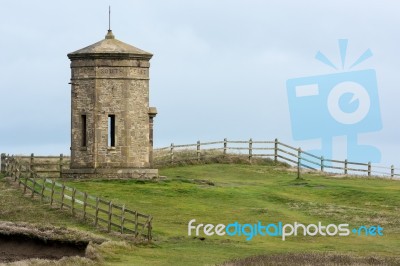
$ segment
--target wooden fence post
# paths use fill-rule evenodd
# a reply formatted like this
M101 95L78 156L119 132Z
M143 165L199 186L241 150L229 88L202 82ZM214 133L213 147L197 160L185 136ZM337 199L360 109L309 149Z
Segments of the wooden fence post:
M51 194L50 201L50 205L52 206L54 199L54 194L55 182L56 181L52 180Z
M32 189L31 198L35 197L34 196L35 191L36 179L33 179Z
M11 166L11 171L10 171L11 173L10 174L12 178L13 176L15 181L18 177L19 179L20 173L20 169L23 169L19 167L16 160L14 159Z
M1 153L1 173L5 173L6 171L6 155L5 153Z
M61 204L60 209L62 209L64 204L64 198L65 186L63 183L62 187L61 196Z
M96 202L95 217L95 226L97 226L98 222L99 205L99 199L100 198L96 197Z
M19 165L17 161L16 160L14 166L13 170L13 174L14 178L18 175L19 170L21 166Z
M250 138L249 141L249 148L248 146L249 151L249 155L248 156L250 164L252 160L252 144L253 146L252 138Z
M27 193L26 192L26 190L27 184L28 176L26 176L24 182L24 189L23 194Z
M73 190L71 198L71 212L73 217L75 214L74 206L75 204L75 200L76 190L74 187Z
M297 171L297 179L301 178L300 177L300 173L301 161L301 148L298 148L298 154L297 158L298 156Z
M15 165L15 160L13 159L14 160L10 160L9 165L7 172L8 175L13 176Z
M14 164L13 160L10 159L8 162L7 171L7 175L8 175L12 176L13 168L14 168Z
M63 166L63 154L60 154L59 165L59 173L60 171L59 176L61 178L62 178Z
M121 222L120 220L121 226L121 231L122 235L124 233L124 229L125 215L125 203L122 207L121 214Z
M112 203L110 200L109 204L108 215L108 232L112 231L111 230L111 226L112 212Z
M394 170L394 165L391 165L391 175L392 179L394 176L394 172L395 168Z
M147 237L148 235L148 240L149 242L152 238L151 231L152 233L152 218L151 215L148 219L148 232Z
M223 153L224 157L227 153L227 138L224 138L224 142Z
M11 165L11 171L9 173L12 178L13 176L15 181L17 177L18 169L17 162L14 160L16 159L14 159Z
M9 175L10 175L12 167L12 160L8 157L7 156L6 170L6 174Z
M368 162L368 176L371 176L371 162Z
M14 178L14 182L18 179L19 180L21 176L22 169L22 165L21 167L17 169L17 173L16 173Z
M174 145L175 144L171 143L170 148L170 159L172 165L174 162Z
M41 193L40 192L41 199L40 199L42 203L44 197L45 187L46 182L46 178L44 177L43 179Z
M87 201L88 195L85 191L84 193L84 197L83 206L83 218L86 219L86 213Z
M278 159L278 140L276 137L274 144L274 162L277 163Z
M199 162L201 157L200 142L201 141L197 141L197 151L196 149L197 157L197 161Z
M138 233L138 213L139 212L135 211L135 231L134 229L135 233L135 237L137 237Z
M6 156L3 162L3 160L2 159L2 163L4 162L4 166L5 174L8 175L10 174L11 164L11 160L10 158Z
M11 166L11 172L13 173L10 173L12 177L14 175L14 180L17 180L18 178L18 187L20 187L22 182L21 183L22 168L23 167L21 167L19 172L17 174L12 174L14 173L14 169L17 169L17 163L13 161L12 165Z
M33 178L34 164L34 153L31 153L30 162L29 168L30 170L30 178Z
M322 155L320 158L321 162L320 165L321 169L320 167L322 173L323 171L324 173L324 158Z
M348 173L348 161L349 160L345 159L344 164L344 174L347 175Z

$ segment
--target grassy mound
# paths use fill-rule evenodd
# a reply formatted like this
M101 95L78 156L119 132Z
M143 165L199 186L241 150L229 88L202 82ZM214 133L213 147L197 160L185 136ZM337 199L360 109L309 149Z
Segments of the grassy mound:
M400 256L400 215L399 211L400 193L400 182L380 179L322 176L318 174L303 174L302 179L296 180L296 173L289 171L284 166L233 164L207 164L164 168L159 171L166 178L157 181L117 180L83 180L69 181L68 185L126 204L131 208L150 213L154 218L154 239L152 249L139 247L135 253L123 258L130 263L161 265L169 264L182 265L196 265L221 263L230 259L248 257L254 255L277 253L331 252L352 256L374 256L383 257ZM195 218L197 223L227 224L236 221L243 223L255 223L259 221L267 223L276 223L280 221L287 223L300 222L306 224L322 222L324 224L337 223L348 223L353 227L379 225L384 228L384 237L353 236L343 237L313 237L305 236L289 237L285 242L277 237L255 237L250 241L246 241L244 236L238 237L201 236L197 237L188 236L188 222Z
M102 244L98 249L102 255L106 264L119 265L197 265L239 262L243 259L264 258L255 256L275 256L277 261L281 255L289 260L310 252L317 258L340 256L345 260L349 258L362 264L369 258L385 261L389 261L400 256L400 192L400 181L380 179L325 176L303 173L302 179L296 180L296 172L288 171L285 166L276 166L272 164L215 164L211 163L203 165L191 165L161 168L160 174L166 177L158 181L118 180L65 180L66 185L109 199L133 209L151 214L154 218L154 239L151 245L134 245L128 242ZM377 237L351 235L347 237L332 236L303 236L289 237L284 241L278 237L266 237L256 236L250 241L246 241L245 236L188 236L188 222L195 218L197 223L227 224L237 221L241 223L276 223L280 221L287 223L301 222L305 224L316 223L331 224L348 223L351 227L379 225L384 228L384 235ZM46 211L46 218L40 212L27 214L17 209L31 201L14 193L1 193L1 201L8 197L16 202L16 210L1 208L1 219L6 220L4 212L17 221L44 221L54 218L54 223L91 230L90 226L81 224L57 211Z

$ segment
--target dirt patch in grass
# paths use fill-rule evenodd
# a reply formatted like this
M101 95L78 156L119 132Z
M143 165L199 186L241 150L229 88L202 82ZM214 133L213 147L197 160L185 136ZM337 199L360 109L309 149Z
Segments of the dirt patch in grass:
M10 235L0 235L0 262L9 262L23 260L32 258L47 259L58 260L65 256L77 256L84 257L86 248L89 243L84 241L71 242L55 240L46 240L38 238L28 237L24 235L14 234Z
M64 257L75 256L85 257L87 247L90 242L100 244L106 240L103 239L92 237L82 232L49 226L43 227L32 225L24 223L0 222L0 262L10 262L35 258L40 259L46 259L57 260Z

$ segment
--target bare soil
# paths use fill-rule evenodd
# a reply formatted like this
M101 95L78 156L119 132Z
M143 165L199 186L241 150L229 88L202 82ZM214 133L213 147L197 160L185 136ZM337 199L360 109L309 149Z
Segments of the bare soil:
M21 234L11 234L9 235L0 235L0 262L10 262L34 258L58 260L65 256L79 256L84 257L86 248L89 242L85 241L72 242L57 240L49 240L31 237Z
M27 223L17 223L4 221L0 221L0 263L4 263L35 258L40 259L58 260L64 257L76 256L85 257L86 249L90 242L99 244L105 241L105 239L98 238L79 231L60 227L34 225Z

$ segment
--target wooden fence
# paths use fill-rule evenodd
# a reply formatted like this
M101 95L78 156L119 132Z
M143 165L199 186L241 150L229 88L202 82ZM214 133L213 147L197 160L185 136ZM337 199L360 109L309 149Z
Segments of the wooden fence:
M257 141L250 139L246 141L233 141L225 139L223 141L203 142L198 141L192 144L176 145L173 143L169 146L159 148L154 150L154 162L155 166L161 166L167 164L176 164L185 161L200 161L208 158L212 158L229 155L236 155L245 156L250 163L256 158L269 158L276 162L285 162L297 167L299 175L301 168L331 173L340 173L346 175L355 175L378 176L396 178L400 177L400 169L394 167L393 165L389 167L374 165L369 162L364 163L345 160L337 160L321 157L301 150L301 148L296 148L281 142L277 139L270 141Z
M57 182L56 181L45 177L41 178L38 176L37 172L30 170L30 165L24 166L18 158L5 156L2 161L6 173L13 178L23 190L24 194L28 193L33 198L37 196L40 200L49 202L50 206L56 206L61 209L68 209L74 217L80 217L93 222L94 226L105 228L108 232L115 231L125 234L132 234L136 237L140 235L149 240L152 238L152 216L139 213L139 212L130 210L123 205L119 205L107 200L87 194L76 189Z
M321 157L301 150L301 148L296 148L281 142L277 139L270 141L258 141L250 139L245 141L235 141L225 139L221 141L205 142L198 141L192 144L176 145L172 143L170 146L154 149L153 157L154 167L160 167L166 165L172 165L187 161L201 161L210 158L216 158L228 155L238 155L245 158L250 162L256 158L269 158L277 162L279 161L288 163L293 166L297 166L299 175L301 169L318 170L324 172L340 173L346 175L355 175L378 176L396 178L400 177L400 169L393 166L387 167L374 165L369 162L354 162L346 160L337 160ZM59 177L64 169L69 169L68 163L70 158L61 154L60 156L34 156L32 153L31 156L16 156L19 160L25 162L29 167L25 169L33 178L35 172L39 172L42 176L46 174L51 177ZM6 155L2 154L2 162ZM4 171L3 164L1 170Z
M46 173L52 177L61 177L63 169L68 169L69 156L33 156L11 156L1 153L1 172L10 175L19 185L23 187L24 193L30 193L31 197L39 196L41 201L48 201L52 207L57 205L60 209L67 209L75 216L79 215L86 219L91 220L95 226L103 227L109 231L116 231L127 234L141 235L150 240L152 236L152 217L127 209L124 204L122 206L64 185L46 177ZM276 162L284 162L297 167L297 172L299 177L302 168L311 170L348 175L355 175L378 176L394 178L400 178L400 169L393 167L376 166L369 163L353 162L346 160L337 160L329 159L312 154L278 141L278 139L270 141L256 141L251 139L247 141L235 141L224 139L223 141L203 142L198 141L192 144L176 145L172 143L170 146L155 149L153 161L155 167L193 161L200 162L209 158L221 158L234 155L247 160L251 163L255 158L268 158Z
M40 175L41 177L45 176L46 177L62 177L62 171L69 168L70 157L62 154L58 156L35 156L33 153L29 156L13 156L18 158L19 162L26 167L24 167L25 172L32 178L36 175ZM2 156L6 156L3 153Z

